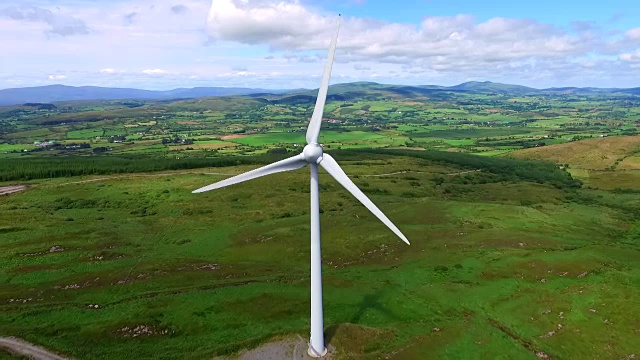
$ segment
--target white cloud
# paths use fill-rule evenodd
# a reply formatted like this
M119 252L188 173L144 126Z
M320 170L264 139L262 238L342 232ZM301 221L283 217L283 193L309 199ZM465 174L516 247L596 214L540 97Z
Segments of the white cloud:
M217 77L227 78L232 77L240 77L253 76L258 75L254 72L246 71L233 71L235 72L222 73L217 75Z
M146 69L141 72L147 75L161 75L168 74L168 71L161 69Z
M547 24L525 19L492 18L484 22L477 22L470 14L448 17L427 17L419 25L393 23L363 18L344 18L339 41L340 55L336 61L358 61L369 60L380 62L421 65L435 65L442 71L447 70L447 63L460 62L459 58L477 67L493 67L498 63L533 57L553 58L584 54L592 50L590 42L578 34L570 34ZM266 44L275 50L299 51L325 49L335 29L336 16L314 13L297 1L213 0L208 19L208 28L211 38L250 44ZM451 66L448 70L457 71L457 67ZM297 56L298 62L305 57Z
M35 6L24 6L24 0L2 0L0 7L0 69L25 86L50 84L49 74L64 74L69 78L56 80L69 84L153 88L204 86L243 86L273 88L317 87L329 41L335 30L337 15L324 10L322 6L340 7L334 2L312 2L308 0L132 0L128 1L34 0ZM378 82L413 84L453 84L471 79L516 83L539 87L573 85L602 86L637 86L640 70L636 64L640 28L611 32L608 23L572 23L552 25L536 20L501 18L479 20L470 15L432 16L424 12L422 20L412 23L401 23L361 17L343 17L333 82L365 80L374 73Z
M23 6L10 6L0 10L0 16L6 17L15 21L41 23L47 24L49 28L44 32L48 35L58 35L62 36L81 35L85 35L90 33L90 29L83 20L77 18L67 14L61 13L54 13L50 10L33 6Z
M63 80L67 78L67 76L63 75L49 75L48 78L48 80L54 80L52 81L59 80Z
M626 37L631 40L639 40L640 42L640 26L639 28L635 28L631 29L626 32Z
M324 31L329 23L328 19L309 11L297 1L291 2L279 2L236 0L213 0L209 13L208 20L209 29L214 39L239 41L248 44L257 44L270 43L273 47L287 48L294 44L301 48L304 43L309 43L311 37L316 36Z
M635 51L637 52L631 53L625 53L620 55L619 58L622 62L629 64L632 68L640 68L640 50Z

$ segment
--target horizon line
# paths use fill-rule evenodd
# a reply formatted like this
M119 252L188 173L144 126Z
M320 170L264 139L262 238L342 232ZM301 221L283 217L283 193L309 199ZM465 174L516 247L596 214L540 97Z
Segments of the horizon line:
M256 86L257 87L243 86L215 86L217 85L205 86L177 87L170 88L154 89L135 87L108 86L98 85L72 85L57 83L56 84L24 86L3 88L0 88L0 91L9 90L20 89L41 88L59 86L75 88L91 87L95 88L114 89L126 89L148 91L154 92L171 91L181 89L214 88L227 89L248 89L269 90L280 91L303 90L314 90L318 88L307 88L303 87L291 88L272 88ZM394 86L406 86L417 87L436 86L445 88L449 88L471 83L486 83L515 86L529 88L535 90L564 89L562 88L587 89L618 89L622 90L639 88L640 84L634 87L614 87L582 86L556 86L539 88L513 83L498 82L487 80L471 80L453 85L425 84L414 85L398 83L383 83L372 81L359 81L341 82L330 84L329 86L360 83L364 83Z

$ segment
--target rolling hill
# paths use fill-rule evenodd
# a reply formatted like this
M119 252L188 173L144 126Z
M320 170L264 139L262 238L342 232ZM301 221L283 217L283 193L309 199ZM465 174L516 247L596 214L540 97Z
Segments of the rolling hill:
M117 88L86 86L77 87L61 85L49 85L51 86L16 88L0 90L0 106L13 105L27 103L44 103L75 100L106 100L129 99L180 99L235 95L246 95L256 93L282 93L282 90L272 90L245 88L206 87L182 88L164 91L158 91L124 88Z
M293 96L292 102L314 102L318 89L271 90L251 88L202 87L190 88L181 88L163 91L144 90L140 89L85 86L77 87L61 85L51 85L49 86L6 89L0 90L0 106L14 105L26 103L45 103L76 100L109 100L130 99L153 100L188 99L217 96L248 95L266 97L277 95ZM594 94L640 95L640 88L621 89L617 88L585 88L569 87L538 89L524 86L491 82L470 81L455 86L421 85L404 85L382 84L371 82L356 82L330 85L328 100L343 101L388 98L427 98L445 100L453 93L521 95L538 95L571 94L585 95ZM298 96L309 97L304 99Z
M515 94L526 94L539 92L540 90L524 86L498 83L495 83L488 81L483 82L471 81L447 88L450 90L492 93Z
M619 169L632 170L640 170L640 136L619 136L617 137L610 137L591 139L535 148L524 149L510 153L509 157L541 160L550 161L561 164L568 164L574 168L593 170Z

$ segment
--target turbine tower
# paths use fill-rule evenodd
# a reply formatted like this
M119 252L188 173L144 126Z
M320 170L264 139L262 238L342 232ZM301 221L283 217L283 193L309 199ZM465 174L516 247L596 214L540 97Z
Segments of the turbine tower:
M410 243L402 233L368 197L352 182L334 159L328 154L324 153L322 148L318 141L321 124L336 47L338 32L336 31L335 37L331 40L328 57L313 113L306 134L307 144L301 154L268 165L218 182L193 191L193 193L199 193L217 189L271 174L299 169L309 164L310 168L310 197L311 249L311 323L310 341L308 352L311 357L323 357L327 351L324 341L324 335L322 295L321 252L318 170L318 164L322 167L336 180L401 239L408 244ZM340 16L338 22L338 31L340 22Z

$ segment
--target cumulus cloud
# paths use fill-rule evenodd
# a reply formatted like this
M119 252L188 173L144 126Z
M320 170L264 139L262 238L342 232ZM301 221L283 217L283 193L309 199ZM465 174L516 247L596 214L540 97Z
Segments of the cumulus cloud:
M10 71L11 79L30 85L50 84L49 74L66 74L65 83L152 88L165 88L199 86L242 86L276 88L317 87L330 38L334 35L337 15L321 9L326 2L303 0L200 0L61 1L58 8L53 5L23 6L24 0L0 0L0 71ZM515 83L538 87L561 86L636 86L640 73L640 29L610 30L619 29L605 19L596 23L574 22L552 25L536 20L504 18L479 19L469 15L428 16L410 23L400 23L368 18L343 17L333 80L337 82L365 80L373 75L378 82L410 84L453 84L470 80L486 80ZM50 0L36 0L31 4L50 4Z
M54 80L52 81L59 80L63 80L67 78L65 75L49 75L48 78L48 80Z
M591 50L589 38L579 35L588 25L582 23L576 33L570 33L550 25L527 19L492 18L481 23L468 14L448 17L427 17L419 25L393 23L363 18L344 19L339 40L339 50L342 54L336 59L341 62L370 60L389 63L423 65L434 65L440 70L458 71L451 59L463 58L468 64L493 67L498 63L533 57L552 58L583 54ZM266 44L275 50L298 51L325 49L335 29L336 16L315 13L296 0L259 1L243 0L213 0L208 19L208 28L210 36L215 39L232 41L248 44Z
M329 22L328 18L312 13L296 1L290 2L273 2L260 0L256 1L238 0L212 0L212 4L208 18L208 24L211 36L216 39L237 41L248 44L262 44L266 43L279 48L300 48L310 42L311 38L323 33L326 29Z
M47 35L54 35L65 36L89 34L90 30L84 21L69 15L61 14L55 14L50 10L32 6L11 6L0 10L0 15L16 21L23 21L48 24L49 28L46 32Z

